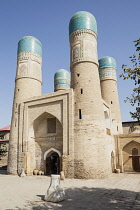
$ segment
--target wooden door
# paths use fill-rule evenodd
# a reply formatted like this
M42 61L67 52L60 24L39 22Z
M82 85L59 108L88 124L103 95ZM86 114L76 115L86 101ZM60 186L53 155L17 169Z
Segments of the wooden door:
M133 170L137 172L140 172L140 165L139 156L132 156L132 162Z

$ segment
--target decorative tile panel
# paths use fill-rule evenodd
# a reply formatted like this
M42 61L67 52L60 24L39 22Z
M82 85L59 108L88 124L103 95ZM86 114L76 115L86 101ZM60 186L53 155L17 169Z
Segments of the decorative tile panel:
M70 88L70 73L64 69L61 69L57 71L54 76L54 88L55 90L64 89Z
M71 65L72 65L77 62L84 61L88 61L93 62L97 64L98 64L97 49L97 42L95 33L90 30L80 29L82 30L77 30L77 31L72 33L71 37L70 35L71 52Z
M23 62L25 63L21 63L20 62L19 67L18 75L23 76L27 75L27 62Z
M42 81L41 66L42 66L42 59L39 55L32 52L22 52L18 54L18 58L17 73L16 79L18 79L22 77L28 77L36 79L40 81Z
M101 80L111 79L116 80L116 70L113 68L102 68L104 69L99 69L99 73L100 79Z
M22 60L26 60L31 59L33 61L35 61L39 63L40 65L42 62L42 58L37 54L31 52L25 51L27 52L22 52L18 54L18 61Z

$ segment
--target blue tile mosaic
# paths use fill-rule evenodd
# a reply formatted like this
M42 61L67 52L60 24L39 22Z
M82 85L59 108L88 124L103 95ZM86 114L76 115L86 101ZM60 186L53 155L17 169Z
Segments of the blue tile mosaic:
M58 87L59 88L63 87L64 89L64 87L69 88L70 88L70 85L64 83L62 84L55 84L55 91Z
M73 17L71 19L69 25L69 35L73 32L80 29L89 29L93 31L97 34L97 25L95 17L90 13L85 11L80 11L76 13L75 13Z
M99 61L99 68L104 68L111 67L116 69L116 62L114 58L108 56L101 58Z
M57 71L54 76L54 84L56 90L58 87L65 87L70 88L70 73L64 69L61 69Z
M18 45L18 51L17 53L23 52L27 51L35 53L41 56L42 58L42 45L39 40L34 37L30 36L27 36L23 37L23 38L19 40Z
M54 76L54 80L59 78L63 79L67 79L70 80L70 74L67 70L63 69L61 69L57 71Z
M109 70L111 69L107 70L103 68L102 69L101 68L99 72L100 80L111 79L116 80L116 70L115 69L113 70Z
M60 79L54 81L55 86L57 83L57 85L60 84L67 84L69 86L70 85L70 81L68 80L63 79L59 80Z

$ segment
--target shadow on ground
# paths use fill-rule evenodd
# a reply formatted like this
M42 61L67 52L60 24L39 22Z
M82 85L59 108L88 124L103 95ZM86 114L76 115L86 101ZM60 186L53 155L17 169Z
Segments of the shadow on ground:
M30 209L35 210L44 210L48 209L73 210L81 209L94 210L124 210L131 209L136 210L140 209L140 194L136 192L129 191L116 189L93 188L82 187L84 188L76 188L66 189L65 191L66 195L66 199L59 203L55 203L47 202L43 201L44 195L37 195L35 196L40 197L40 201L32 202L28 202L22 209L18 207L15 209L22 210Z

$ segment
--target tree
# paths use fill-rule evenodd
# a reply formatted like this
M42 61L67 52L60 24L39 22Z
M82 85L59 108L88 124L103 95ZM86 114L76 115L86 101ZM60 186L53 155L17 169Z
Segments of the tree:
M136 49L136 51L133 55L129 57L131 62L132 62L132 68L128 68L127 65L122 65L122 70L123 68L124 73L119 75L121 77L125 80L128 79L134 80L135 88L133 89L133 93L128 97L126 98L125 102L127 101L133 106L135 106L135 110L134 112L130 112L130 114L133 119L138 119L136 120L140 121L140 37L139 39L134 41Z

